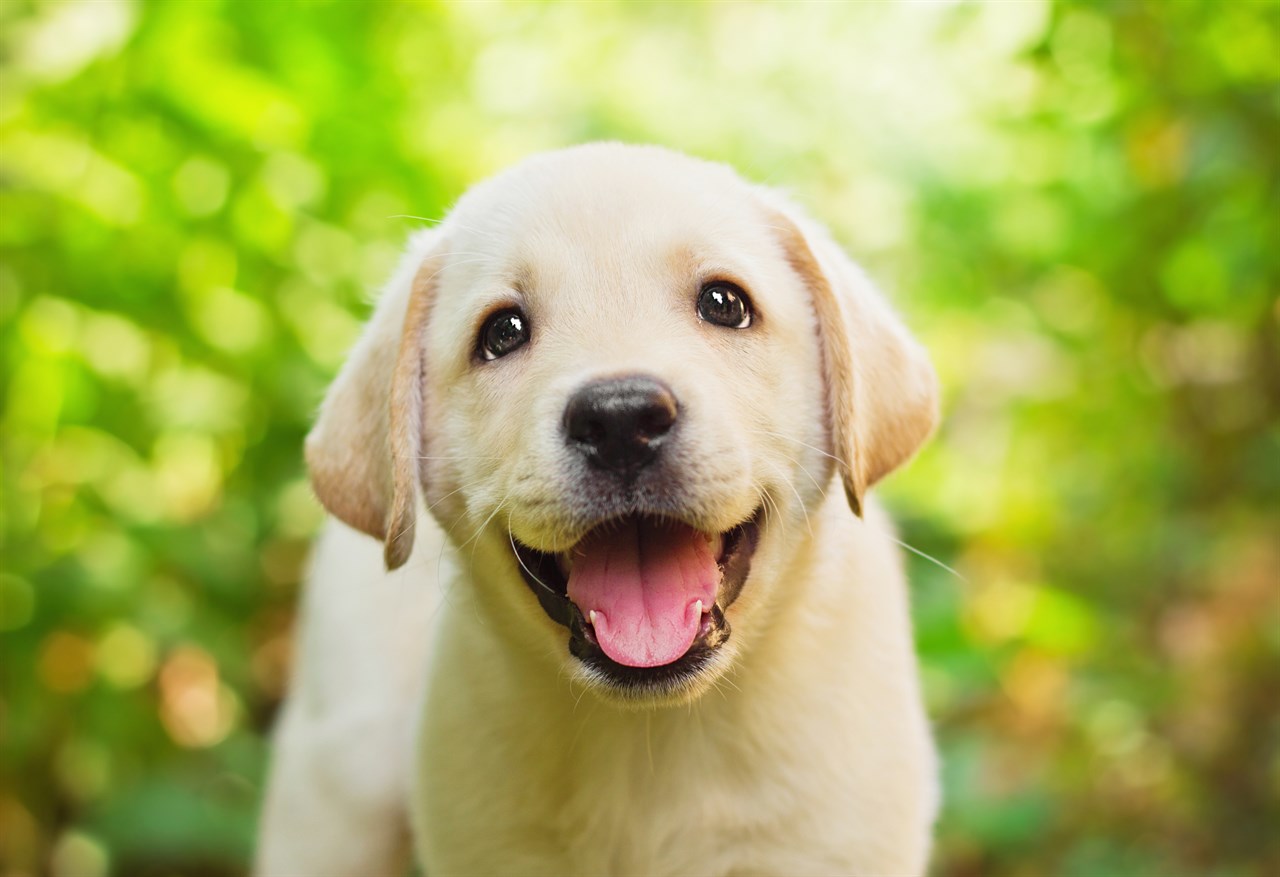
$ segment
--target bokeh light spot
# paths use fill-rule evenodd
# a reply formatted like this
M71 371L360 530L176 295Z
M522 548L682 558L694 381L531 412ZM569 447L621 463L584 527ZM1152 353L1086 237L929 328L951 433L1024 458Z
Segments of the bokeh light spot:
M172 182L173 191L184 211L192 217L205 217L216 213L226 204L231 180L230 173L223 164L205 157L192 157L184 162L175 173Z
M62 833L54 846L50 863L51 877L105 877L109 874L110 858L108 851L98 839L82 831L73 830Z
M92 679L93 644L83 636L64 630L57 630L50 634L41 645L37 667L39 676L44 685L52 691L64 694L77 692L86 687Z
M165 660L159 676L161 698L160 713L165 729L176 743L187 748L206 748L221 742L233 728L238 718L239 708L233 693L220 683L217 664L207 652L197 646L187 645L177 649Z
M206 513L212 508L221 494L223 477L219 450L215 442L206 434L190 432L166 432L157 439L154 450L154 472L158 496L169 519L177 521L192 521Z
M81 337L81 349L90 366L99 374L109 379L122 381L138 386L145 377L150 362L151 348L147 335L133 322L117 315L106 313L90 313L85 315Z
M110 627L99 640L96 652L97 669L102 676L115 687L123 689L134 689L150 680L156 665L156 648L153 640L137 628L125 622L118 622Z

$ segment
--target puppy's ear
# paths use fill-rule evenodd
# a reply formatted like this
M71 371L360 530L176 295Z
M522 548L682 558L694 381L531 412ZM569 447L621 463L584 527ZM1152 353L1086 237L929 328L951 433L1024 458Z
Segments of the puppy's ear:
M326 509L347 524L385 542L384 555L388 570L404 565L412 549L422 446L424 356L423 331L441 261L439 234L434 228L414 235L405 256L348 359L324 398L315 426L307 436L305 454L314 491Z
M930 435L938 420L936 375L923 348L915 340L870 281L821 228L804 219L777 212L772 223L779 231L788 261L810 290L816 314L826 387L831 436L848 502L855 513L861 516L864 493L880 479L908 460Z

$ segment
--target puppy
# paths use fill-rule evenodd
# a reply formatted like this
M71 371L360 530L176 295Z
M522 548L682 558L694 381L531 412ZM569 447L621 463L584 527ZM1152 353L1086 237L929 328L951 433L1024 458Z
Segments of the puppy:
M654 148L598 143L538 156L470 190L438 227L418 234L326 400L306 447L314 490L333 517L318 543L303 606L297 669L277 733L256 868L261 875L391 875L415 858L428 875L913 875L925 871L937 801L935 757L918 687L904 578L889 523L866 491L915 452L936 423L936 380L926 357L866 278L820 230L775 192L747 184L727 168Z

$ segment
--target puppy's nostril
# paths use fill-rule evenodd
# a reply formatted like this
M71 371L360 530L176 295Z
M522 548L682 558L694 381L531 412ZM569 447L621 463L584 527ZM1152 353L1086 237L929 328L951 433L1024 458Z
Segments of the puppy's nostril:
M672 391L663 383L647 376L598 381L584 386L571 397L565 411L564 426L567 440L593 464L601 468L626 471L635 470L651 462L656 456L662 441L675 424L678 414L678 404Z
M637 418L636 428L639 435L652 439L666 434L674 424L677 412L674 398L668 393L664 397L652 399L653 405L639 414Z

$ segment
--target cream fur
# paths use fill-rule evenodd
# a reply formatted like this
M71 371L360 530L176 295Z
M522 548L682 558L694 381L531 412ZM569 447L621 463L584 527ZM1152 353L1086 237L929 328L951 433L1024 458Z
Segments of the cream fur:
M934 424L934 381L927 360L874 289L820 229L777 194L745 184L727 169L655 148L597 144L540 156L472 189L438 229L418 235L324 407L307 449L317 494L336 517L388 543L384 557L375 541L338 521L330 522L317 547L303 609L296 677L278 729L256 869L262 875L397 874L411 853L428 874L923 874L937 802L934 754L917 684L905 583L890 524L865 490L913 453ZM674 449L687 521L708 532L727 531L763 503L766 514L750 577L727 613L734 631L708 672L668 698L625 703L566 652L567 632L547 618L517 574L510 538L545 551L565 551L591 527L558 425L568 394L589 379L639 372L658 376L680 397L682 432ZM733 278L752 296L759 318L748 335L698 323L691 300L706 276ZM534 341L508 358L477 364L474 338L484 314L516 301L532 316Z

